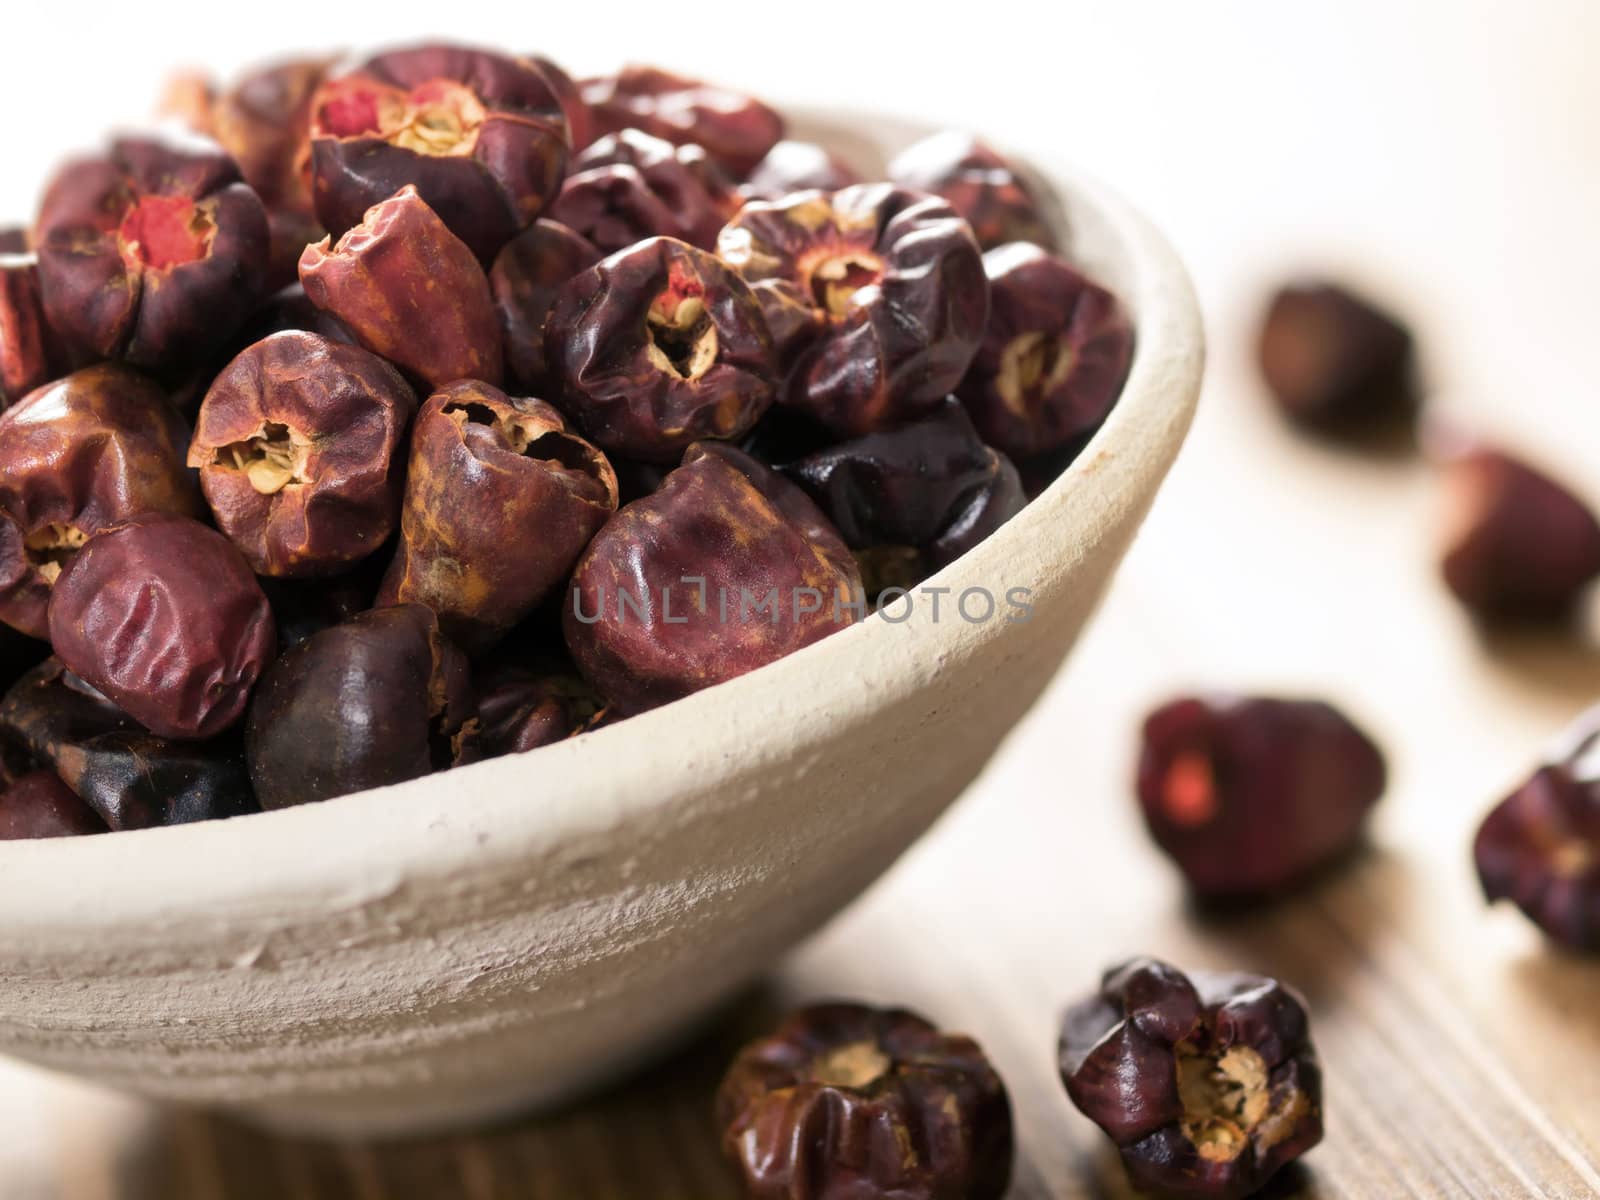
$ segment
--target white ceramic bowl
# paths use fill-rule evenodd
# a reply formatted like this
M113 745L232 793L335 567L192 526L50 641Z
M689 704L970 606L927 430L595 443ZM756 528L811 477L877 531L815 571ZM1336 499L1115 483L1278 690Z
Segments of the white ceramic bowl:
M1185 272L1158 234L1125 204L1066 168L1031 157L1060 206L1075 258L1118 291L1134 312L1139 338L1126 390L1108 422L1069 470L1004 529L929 582L940 587L1031 588L1032 620L973 624L918 604L901 624L874 617L765 669L635 719L540 751L317 805L221 822L73 840L0 844L0 1052L151 1097L227 1107L257 1121L319 1133L394 1133L459 1124L572 1095L657 1049L829 918L885 870L969 783L1061 664L1140 523L1188 428L1203 366L1201 325ZM836 113L801 116L796 133L832 141L866 164L927 131L910 124Z

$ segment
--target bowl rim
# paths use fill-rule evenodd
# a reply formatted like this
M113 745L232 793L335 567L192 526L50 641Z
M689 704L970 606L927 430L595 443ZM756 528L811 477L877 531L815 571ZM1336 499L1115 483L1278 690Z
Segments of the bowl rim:
M898 624L875 615L765 667L618 724L542 748L323 802L229 819L87 837L0 842L0 944L39 947L74 930L95 940L204 911L213 922L270 912L278 919L366 902L407 886L448 885L465 871L494 865L509 871L572 840L661 814L681 790L661 783L660 770L708 764L729 771L735 745L749 770L825 737L828 723L858 719L916 689L951 656L975 652L979 627L934 622L922 607ZM1113 190L1047 151L1025 147L1016 152L1071 213L1075 231L1086 218L1119 262L1113 286L1133 316L1137 337L1128 377L1116 407L1072 464L1008 524L919 586L959 588L963 582L1003 579L1015 562L1032 563L1042 585L1063 585L1095 535L1152 489L1148 476L1166 472L1192 420L1204 360L1202 318L1185 269L1162 235ZM859 128L861 112L796 103L783 108L795 123ZM868 125L914 138L938 128L892 111L870 113ZM818 679L837 686L825 704L794 703ZM790 723L783 748L774 749L762 735L774 717ZM535 769L545 794L532 806L525 795Z

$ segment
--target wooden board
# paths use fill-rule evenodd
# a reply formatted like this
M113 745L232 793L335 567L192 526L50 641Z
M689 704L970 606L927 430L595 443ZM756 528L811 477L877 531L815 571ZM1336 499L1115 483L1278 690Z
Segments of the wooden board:
M158 1111L19 1068L0 1068L0 1194L8 1200L430 1200L538 1197L659 1200L731 1197L707 1109L729 1050L780 1006L819 995L908 1004L981 1039L1013 1090L1021 1142L1016 1197L1119 1197L1129 1194L1101 1136L1067 1102L1054 1075L1055 1014L1112 960L1147 951L1186 965L1261 969L1289 979L1307 993L1327 1074L1328 1138L1278 1194L1323 1197L1579 1197L1600 1194L1600 966L1551 952L1516 912L1485 910L1476 892L1467 846L1480 812L1522 771L1545 734L1600 691L1600 658L1555 638L1483 644L1435 584L1429 553L1430 472L1416 461L1375 462L1303 444L1278 427L1244 373L1221 367L1181 465L1081 651L977 787L867 898L789 962L764 992L733 1007L697 1046L588 1106L500 1131L399 1146L326 1146L279 1140L206 1115ZM1369 724L1390 751L1394 780L1366 854L1300 897L1224 920L1197 914L1139 824L1128 785L1138 717L1175 687L1228 685L1328 694Z

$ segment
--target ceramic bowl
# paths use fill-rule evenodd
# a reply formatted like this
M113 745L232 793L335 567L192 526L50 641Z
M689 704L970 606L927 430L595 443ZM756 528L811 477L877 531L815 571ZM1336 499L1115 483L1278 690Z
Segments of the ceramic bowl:
M1045 157L1024 153L1055 200L1075 258L1121 293L1137 320L1138 344L1124 395L1086 452L1021 515L929 582L953 590L1030 588L1031 620L971 622L921 603L896 624L880 614L762 670L639 717L535 752L324 803L234 820L80 839L0 844L0 1052L148 1097L226 1108L254 1121L321 1134L391 1134L458 1125L570 1097L656 1052L847 904L902 854L977 774L1062 663L1144 516L1188 428L1203 366L1201 323L1183 268L1152 226L1103 188ZM831 142L867 164L928 131L915 125L838 112L801 115L796 133Z

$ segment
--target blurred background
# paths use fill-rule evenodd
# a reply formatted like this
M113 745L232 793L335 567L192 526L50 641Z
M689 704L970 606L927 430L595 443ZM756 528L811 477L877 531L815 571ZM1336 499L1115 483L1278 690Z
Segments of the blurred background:
M274 54L443 36L546 53L579 75L646 60L795 104L880 108L982 133L1004 147L1077 163L1124 193L1168 234L1191 269L1207 315L1212 365L1195 433L1101 614L1064 674L958 809L877 888L794 960L773 984L778 997L831 993L907 1003L981 1037L1014 1087L1024 1148L1018 1196L1121 1196L1117 1172L1052 1078L1053 1011L1114 959L1145 949L1189 964L1272 968L1309 991L1329 1072L1330 1140L1290 1186L1312 1196L1600 1194L1598 970L1552 953L1516 913L1483 910L1467 849L1482 811L1526 773L1545 738L1600 694L1600 656L1590 630L1484 638L1437 583L1434 473L1420 456L1364 456L1304 441L1268 406L1251 364L1252 330L1267 292L1285 275L1312 270L1356 284L1410 323L1419 341L1432 419L1491 435L1600 501L1600 235L1600 77L1593 68L1600 7L1586 0L1386 0L843 6L611 4L495 7L401 2L342 7L279 0L263 7L166 4L157 11L17 5L6 17L7 164L0 176L0 223L30 217L36 192L61 154L146 117L172 69L202 68L222 76ZM165 1115L0 1066L0 1197L722 1196L703 1110L716 1052L696 1051L593 1107L516 1130L398 1150L296 1147L195 1116ZM1317 891L1254 923L1201 918L1140 828L1129 786L1139 717L1167 694L1196 685L1323 695L1346 707L1384 742L1393 775L1369 855ZM1534 1159L1496 1163L1483 1145L1542 1146ZM641 1179L616 1156L678 1163Z

